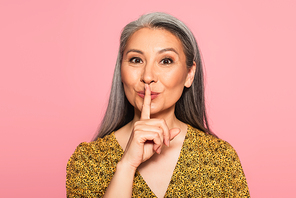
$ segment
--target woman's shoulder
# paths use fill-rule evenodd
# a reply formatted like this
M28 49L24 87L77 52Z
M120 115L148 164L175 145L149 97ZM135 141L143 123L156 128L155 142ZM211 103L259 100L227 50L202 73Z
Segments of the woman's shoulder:
M185 159L188 160L188 164L190 164L190 160L195 161L199 168L200 172L204 175L206 180L204 181L208 186L212 182L218 180L226 196L224 197L250 197L246 180L239 158L236 152L232 146L228 142L214 136L210 134L205 133L193 127L189 126L188 133L188 143L187 150ZM216 183L212 183L212 185L216 185Z
M188 137L192 143L193 144L201 150L207 151L217 155L226 155L237 156L235 149L226 141L216 137L210 134L204 132L189 125L188 126Z
M74 153L83 153L96 154L100 155L102 154L106 154L112 151L120 149L114 135L114 132L111 132L113 133L107 135L102 138L98 138L97 140L90 142L83 142L78 145Z
M122 151L115 138L114 133L113 131L112 133L96 140L91 142L83 142L78 145L70 158L68 162L68 165L72 163L80 163L97 164L102 162L103 161L117 162L119 157L121 157L123 152Z
M88 143L87 142L83 142L78 145L69 160L67 164L67 181L66 179L67 194L72 195L81 195L81 197L96 197L97 193L101 196L106 189L116 169L116 165L122 156L122 152L116 143L113 132L111 134L104 137Z

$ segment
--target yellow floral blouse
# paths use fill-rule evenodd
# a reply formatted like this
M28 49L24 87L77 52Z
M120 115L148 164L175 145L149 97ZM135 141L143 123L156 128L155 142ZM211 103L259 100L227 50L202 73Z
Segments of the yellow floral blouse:
M250 197L246 180L237 154L230 144L211 135L206 134L188 125L188 129L180 154L177 164L175 168L169 185L165 195L166 198L173 197L192 197L196 198L201 197ZM116 169L117 164L123 155L123 151L116 139L113 131L111 134L90 143L81 143L76 149L74 153L69 160L67 166L67 176L66 180L67 198L96 197L102 197L112 178ZM156 197L149 187L137 171L134 178L133 186L132 197Z

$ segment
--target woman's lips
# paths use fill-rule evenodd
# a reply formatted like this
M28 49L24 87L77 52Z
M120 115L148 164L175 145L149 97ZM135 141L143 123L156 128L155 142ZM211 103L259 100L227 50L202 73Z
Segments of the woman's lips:
M151 100L156 99L154 98L158 97L159 93L155 92L151 92ZM144 98L145 94L145 92L144 91L140 91L136 93L142 98Z

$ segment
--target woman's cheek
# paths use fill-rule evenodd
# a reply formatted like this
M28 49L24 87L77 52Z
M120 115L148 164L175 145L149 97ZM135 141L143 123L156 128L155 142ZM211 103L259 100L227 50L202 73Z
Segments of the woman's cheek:
M162 81L165 86L166 87L170 89L176 88L179 87L183 87L185 83L185 78L184 76L180 76L180 72L177 73L179 74L169 74L163 75Z

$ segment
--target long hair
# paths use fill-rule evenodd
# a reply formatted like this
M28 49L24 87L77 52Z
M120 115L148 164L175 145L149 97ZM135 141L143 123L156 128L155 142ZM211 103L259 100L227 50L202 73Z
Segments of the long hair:
M195 61L196 65L196 70L193 83L190 88L185 87L182 94L175 107L175 115L179 120L192 126L206 133L211 134L217 137L210 129L206 114L204 90L204 84L203 67L200 54L196 40L189 28L182 22L169 14L158 12L142 15L138 20L131 22L125 26L121 34L120 41L120 46L115 68L108 105L105 115L102 121L98 132L94 140L105 136L129 123L134 118L134 108L128 101L125 95L121 78L121 64L124 51L128 40L133 33L144 27L164 29L170 32L181 40L186 58L186 64L188 69L190 69Z

